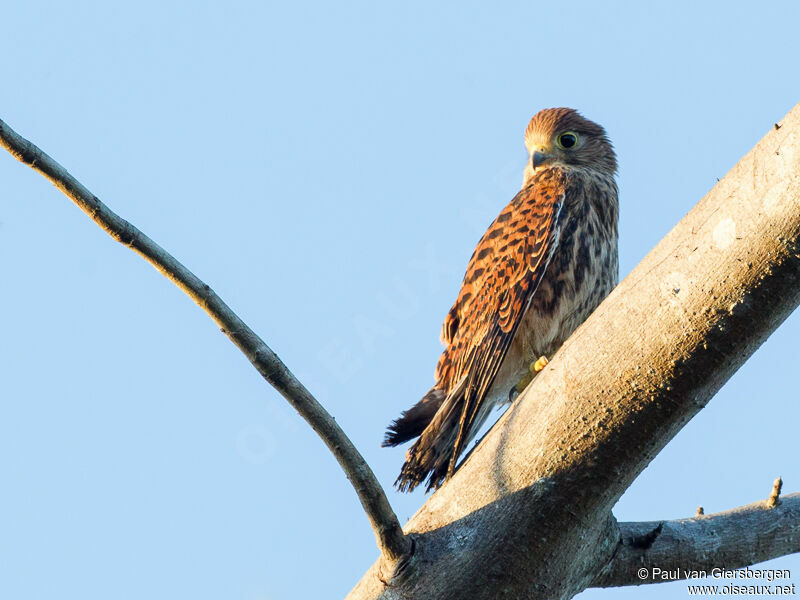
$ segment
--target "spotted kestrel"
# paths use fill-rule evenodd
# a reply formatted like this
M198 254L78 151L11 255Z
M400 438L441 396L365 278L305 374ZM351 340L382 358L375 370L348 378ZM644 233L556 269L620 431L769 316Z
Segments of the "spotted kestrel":
M433 389L389 426L383 446L393 446L419 436L409 451L396 483L401 491L411 491L427 478L427 490L437 488L454 470L459 456L494 407L509 402L547 361L607 295L618 282L617 222L618 216L617 163L614 150L603 128L568 107L542 110L531 119L524 136L530 158L525 168L522 189L497 217L480 240L470 260L457 300L445 318L440 339L446 346L437 364Z

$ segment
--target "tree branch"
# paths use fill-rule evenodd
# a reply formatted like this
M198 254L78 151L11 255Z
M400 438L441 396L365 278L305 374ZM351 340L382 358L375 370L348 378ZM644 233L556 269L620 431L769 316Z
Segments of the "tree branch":
M405 569L386 586L374 565L349 594L351 600L383 598L568 599L592 584L598 573L612 560L620 534L610 509L644 468L800 303L800 109L798 105L784 119L780 128L771 130L665 237L571 337L486 436L453 477L429 499L404 528L416 541L413 557Z
M393 564L410 553L411 543L405 536L384 492L371 469L349 439L331 416L295 377L272 350L228 307L212 289L156 243L130 223L120 217L112 211L53 159L32 143L19 135L0 119L0 143L10 154L46 177L115 240L134 250L198 304L214 321L225 335L236 345L265 379L284 396L317 433L335 456L356 491L373 529L383 556Z
M704 571L710 574L713 568L736 569L800 551L800 492L781 497L779 503L772 508L764 500L724 512L692 518L659 522L632 522L619 524L621 536L618 548L609 564L592 583L591 587L610 587L658 583L664 580L659 575L669 571L679 576L670 575L669 581L691 577L691 571ZM635 542L643 539L656 530L659 532L646 547Z

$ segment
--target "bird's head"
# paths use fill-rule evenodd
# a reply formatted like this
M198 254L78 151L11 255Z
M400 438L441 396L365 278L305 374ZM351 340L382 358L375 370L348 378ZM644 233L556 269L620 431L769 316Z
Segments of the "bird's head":
M552 108L542 110L535 115L528 124L525 134L525 144L531 156L525 170L525 183L529 180L537 170L553 165L558 165L593 169L613 176L617 169L616 155L604 129L595 123L583 117L574 109L566 108Z

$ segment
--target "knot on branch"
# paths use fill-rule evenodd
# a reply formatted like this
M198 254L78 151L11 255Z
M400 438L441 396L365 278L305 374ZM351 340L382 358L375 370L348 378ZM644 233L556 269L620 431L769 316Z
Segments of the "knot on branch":
M770 495L766 501L767 508L775 508L780 502L779 498L782 488L782 478L778 477L774 482L772 491Z
M633 548L641 550L649 550L662 531L664 523L661 522L652 530L644 534L628 538L624 543Z
M139 230L128 222L123 219L121 225L115 230L109 232L110 235L120 243L131 248L135 246L139 236Z
M42 154L41 150L36 146L30 142L27 142L18 157L21 162L35 168L39 162Z

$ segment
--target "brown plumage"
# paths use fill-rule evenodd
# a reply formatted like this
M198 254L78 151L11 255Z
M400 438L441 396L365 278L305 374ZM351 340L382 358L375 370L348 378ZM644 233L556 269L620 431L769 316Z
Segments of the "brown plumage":
M411 490L428 478L428 490L438 487L453 471L459 456L495 405L509 402L516 384L528 373L529 365L540 356L551 356L615 286L618 279L617 242L618 193L614 177L617 166L614 150L603 129L571 109L557 108L537 112L526 129L525 142L531 157L525 169L522 189L489 227L471 256L458 298L445 319L440 336L446 347L436 366L434 387L415 405L390 425L383 445L396 445L419 436L409 451L396 484L402 491Z

